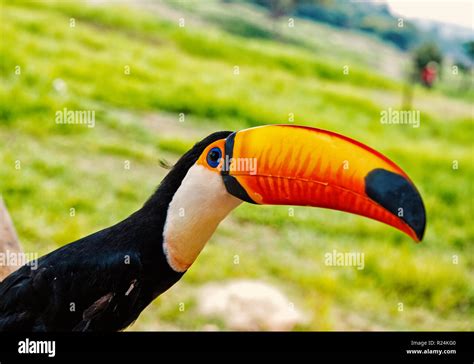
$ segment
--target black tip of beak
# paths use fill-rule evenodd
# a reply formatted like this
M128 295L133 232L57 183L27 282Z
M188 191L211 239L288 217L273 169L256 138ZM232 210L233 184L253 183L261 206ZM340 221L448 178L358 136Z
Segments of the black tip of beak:
M424 205L420 195L414 185L403 176L384 169L373 169L365 178L365 190L367 195L373 200L407 223L413 230L421 242L424 234L426 223L426 215Z

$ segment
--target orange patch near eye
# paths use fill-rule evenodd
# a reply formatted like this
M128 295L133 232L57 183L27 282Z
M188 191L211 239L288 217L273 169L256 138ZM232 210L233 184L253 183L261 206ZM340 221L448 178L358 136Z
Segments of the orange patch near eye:
M222 167L222 160L217 167L214 167L210 166L207 160L208 153L209 153L211 149L215 148L219 148L221 152L222 158L226 157L224 155L225 139L221 139L207 146L197 161L196 164L200 165L212 171L219 172L221 171Z

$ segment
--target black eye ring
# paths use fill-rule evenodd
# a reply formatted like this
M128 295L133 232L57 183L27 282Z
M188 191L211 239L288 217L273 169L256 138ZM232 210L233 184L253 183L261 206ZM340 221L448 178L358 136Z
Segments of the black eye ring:
M220 149L221 148L215 147L211 149L210 150L207 155L207 159L206 157L207 162L212 168L216 168L219 164L220 161L222 157L222 153Z

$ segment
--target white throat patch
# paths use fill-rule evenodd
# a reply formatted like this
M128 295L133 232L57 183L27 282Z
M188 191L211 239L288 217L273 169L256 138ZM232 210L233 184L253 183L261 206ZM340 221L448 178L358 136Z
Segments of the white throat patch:
M242 201L228 193L219 173L213 172L200 165L192 165L175 194L169 206L163 234L163 248L168 262L172 269L178 272L184 272L189 268L214 232L218 225L228 214L232 210L239 205Z

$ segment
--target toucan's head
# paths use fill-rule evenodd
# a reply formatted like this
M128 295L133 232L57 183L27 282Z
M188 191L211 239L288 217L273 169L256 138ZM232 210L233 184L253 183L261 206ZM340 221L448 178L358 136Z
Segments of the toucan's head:
M383 155L359 142L335 133L308 127L288 125L269 125L232 132L221 132L213 134L194 146L177 164L174 169L187 168L184 176L169 205L163 236L164 248L169 263L175 271L185 271L193 262L220 222L229 212L243 201L256 204L314 206L333 209L365 216L382 222L401 230L417 241L421 241L424 233L426 220L424 207L420 194L403 170Z

